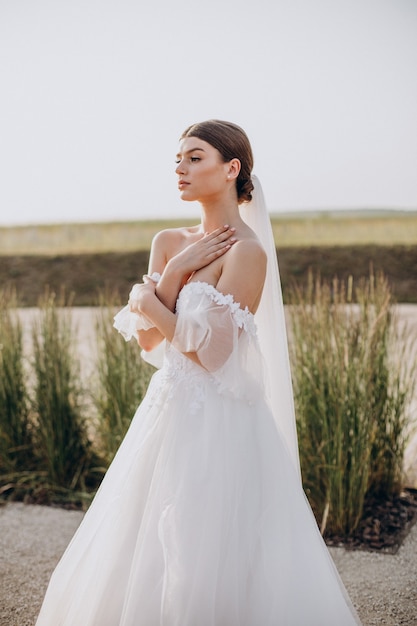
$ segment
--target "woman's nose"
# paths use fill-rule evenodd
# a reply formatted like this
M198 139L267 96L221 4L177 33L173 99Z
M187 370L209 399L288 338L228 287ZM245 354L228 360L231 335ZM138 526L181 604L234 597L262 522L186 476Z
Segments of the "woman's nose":
M178 174L183 174L185 169L184 165L184 161L182 160L180 160L177 165L175 169L175 172Z

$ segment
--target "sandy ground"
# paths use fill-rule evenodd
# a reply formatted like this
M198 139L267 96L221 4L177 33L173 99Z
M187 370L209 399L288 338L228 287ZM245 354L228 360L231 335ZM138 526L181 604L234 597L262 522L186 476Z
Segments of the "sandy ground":
M15 503L0 506L0 626L33 626L51 573L83 516L81 512ZM417 626L417 527L416 523L398 553L394 555L347 551L342 548L331 548L331 552L341 576L365 626ZM93 366L94 344L94 311L89 309L76 309L73 314L79 329L79 343L86 375L90 374ZM417 435L410 442L406 454L407 483L417 487ZM410 305L400 305L400 321L406 321L411 331L417 334L417 307ZM28 309L21 313L26 332L30 333L30 323L36 311Z
M53 508L13 503L0 507L0 626L34 626L50 574L82 518L83 513ZM359 614L364 626L415 626L417 622L417 525L414 526L397 555L368 553L356 551L351 553L342 548L331 548L331 553L344 583Z

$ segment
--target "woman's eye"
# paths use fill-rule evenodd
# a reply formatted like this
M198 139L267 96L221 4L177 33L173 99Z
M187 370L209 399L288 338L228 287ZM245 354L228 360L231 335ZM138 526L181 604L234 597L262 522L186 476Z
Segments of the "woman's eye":
M190 158L191 162L197 162L201 159L198 157L192 157Z

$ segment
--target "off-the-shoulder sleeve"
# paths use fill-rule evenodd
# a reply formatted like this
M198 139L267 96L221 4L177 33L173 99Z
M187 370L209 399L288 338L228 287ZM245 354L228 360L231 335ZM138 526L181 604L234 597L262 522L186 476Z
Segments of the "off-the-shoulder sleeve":
M220 393L250 402L254 397L258 397L262 387L262 360L256 343L256 329L253 316L247 309L241 309L239 304L234 301L232 295L223 295L210 285L196 282L185 286L177 303L177 323L171 346L183 353L195 352L201 364L216 382Z
M241 309L239 303L235 302L232 295L225 295L221 293L213 286L206 283L194 282L185 285L177 302L177 320L175 332L172 342L173 346L182 353L195 352L204 368L211 372L219 371L230 360L231 356L237 354L238 341L242 332L248 335L255 335L256 331L253 316L247 309Z
M200 362L204 368L210 372L214 372L223 366L233 352L237 338L237 329L230 307L226 304L219 304L204 297L198 305L191 308L184 306L178 311L175 333L171 344L182 353L195 352Z

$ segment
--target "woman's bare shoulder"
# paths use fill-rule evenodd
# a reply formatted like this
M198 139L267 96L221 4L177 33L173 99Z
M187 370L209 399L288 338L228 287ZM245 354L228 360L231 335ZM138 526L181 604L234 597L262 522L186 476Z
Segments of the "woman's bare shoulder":
M176 248L186 242L199 232L199 226L193 226L191 227L180 227L163 229L154 236L152 242L152 247L167 249Z
M267 257L265 250L256 236L239 239L224 256L224 261L222 271L223 276L235 277L239 275L250 276L254 279L263 281L266 269Z
M240 303L242 308L248 307L250 311L255 312L259 303L263 287L266 271L267 256L261 244L256 236L249 236L238 240L224 256L224 260L221 276L216 287L223 293L229 293L233 294L235 301Z
M253 264L257 266L262 274L262 272L264 267L266 267L266 253L261 243L257 237L249 237L246 239L241 239L234 244L231 250L234 264L242 265L240 267L247 267Z
M170 228L164 229L160 231L154 236L154 240L165 240L167 241L172 240L177 240L189 238L189 237L198 233L200 229L200 225L194 226L189 226Z
M233 248L234 256L244 258L247 262L256 261L266 261L266 254L264 248L255 234L249 228L249 232L242 237L234 244Z

